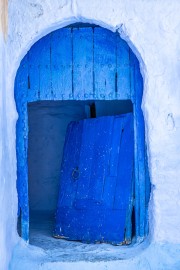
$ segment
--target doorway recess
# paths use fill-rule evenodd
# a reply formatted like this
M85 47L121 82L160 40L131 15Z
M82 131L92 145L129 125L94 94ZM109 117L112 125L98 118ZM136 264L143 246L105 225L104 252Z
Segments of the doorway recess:
M51 227L53 207L55 207L58 192L56 183L53 191L51 179L60 177L57 170L52 165L46 166L36 162L42 161L35 153L38 147L33 144L32 136L40 137L39 143L47 147L47 128L43 130L42 125L53 125L50 119L55 122L61 118L61 129L65 121L66 123L63 128L64 132L70 118L77 120L133 112L134 140L134 162L133 205L131 213L129 230L125 232L125 244L131 243L133 235L135 240L144 239L148 233L148 205L150 193L150 185L147 161L144 128L144 121L141 106L143 87L143 82L139 67L138 60L127 44L118 34L94 25L73 25L52 32L35 43L22 61L17 73L15 85L15 99L19 117L16 130L17 170L18 210L20 234L24 240L29 241L29 228L38 217L43 220L49 217L46 223ZM39 175L35 171L41 167L43 168L41 172L47 175L49 170L57 173L41 186L31 180ZM48 200L44 199L47 191L52 192ZM42 213L49 210L49 214L38 215L38 209ZM58 154L57 163L61 161L62 152ZM49 117L49 124L43 120L45 115ZM45 134L35 134L38 129ZM59 148L63 147L63 135ZM54 152L51 146L47 152ZM30 233L30 243L34 241ZM45 157L45 148L41 147ZM41 187L46 188L41 194ZM39 179L45 179L40 174ZM47 164L52 161L46 160ZM53 200L49 200L52 195ZM34 152L33 157L30 153ZM32 128L34 124L36 129Z

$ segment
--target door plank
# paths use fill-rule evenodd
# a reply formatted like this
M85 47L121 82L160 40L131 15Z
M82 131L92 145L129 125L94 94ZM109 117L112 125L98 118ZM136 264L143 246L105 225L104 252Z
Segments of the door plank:
M51 69L52 87L53 99L56 100L64 100L73 99L72 90L72 73L73 69L72 58L72 30L67 28L65 28L60 31L58 30L52 33L51 44Z
M105 179L108 172L109 159L110 145L110 136L112 129L113 118L111 117L101 117L96 119L90 120L95 122L95 128L93 131L96 134L94 142L94 149L92 155L92 161L93 159L91 170L91 177L88 197L93 200L99 202L102 200L102 196L103 192Z
M93 160L92 156L94 148L95 132L95 121L89 121L85 119L83 122L82 142L81 146L80 157L79 167L80 171L80 177L78 181L78 185L76 197L76 200L80 200L87 199L90 186L91 174ZM77 206L77 201L76 204Z
M124 122L121 139L120 146L119 158L118 167L118 173L116 185L116 190L114 200L114 209L124 209L125 206L128 205L129 201L129 194L131 194L131 182L133 174L133 154L134 150L133 141L134 143L133 136L133 123L132 118L133 120L131 113L130 115L129 113Z
M110 100L115 98L115 92L116 72L116 38L114 37L114 33L108 31L108 30L100 28L94 28L94 75L95 99L105 99Z
M76 173L75 172L76 167L79 167L79 163L80 153L81 143L82 129L83 125L82 121L77 121L79 122L71 122L68 128L68 140L65 145L64 152L63 162L61 172L61 176L62 186L61 188L64 195L62 200L61 205L64 206L72 207L76 195L77 185L78 176L76 180L76 175L74 174L74 178L72 173Z
M129 47L125 41L120 38L118 38L117 41L117 98L120 99L124 100L131 99L130 76L130 71L129 52Z
M50 59L50 47L51 35L48 35L38 41L40 50L39 51L39 73L40 75L39 82L40 100L51 100L51 78Z
M38 42L33 45L28 54L29 70L29 78L28 93L28 97L27 95L28 102L38 101L40 98L40 65L39 52L41 49L41 44ZM27 82L28 84L28 80L27 78Z
M80 100L89 99L93 99L93 29L89 27L90 28L74 28L73 31L73 87L74 99Z

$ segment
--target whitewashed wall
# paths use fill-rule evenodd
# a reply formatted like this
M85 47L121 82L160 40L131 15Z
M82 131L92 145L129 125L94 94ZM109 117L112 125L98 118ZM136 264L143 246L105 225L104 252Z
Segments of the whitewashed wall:
M0 221L0 259L1 269L6 270L15 242L19 241L16 230L16 217L17 203L16 178L15 135L15 125L17 117L14 99L14 79L20 61L34 42L46 34L65 25L78 21L91 22L115 31L117 30L133 49L141 63L141 68L144 79L143 109L146 126L146 139L148 147L149 167L153 187L150 205L150 217L151 243L144 255L138 256L128 263L118 262L121 269L166 269L180 269L180 259L177 255L180 244L180 128L180 48L179 44L180 36L180 21L179 16L180 0L125 0L90 0L9 0L9 31L5 49L3 49L2 36L0 42L1 57L5 58L6 51L6 59L0 62L1 73L0 78L0 112L0 158L1 162L0 167L1 180L0 197L1 216ZM116 263L105 264L98 264L99 269L117 269ZM20 265L15 267L12 262L12 269L20 270ZM76 269L83 269L82 263ZM65 264L63 269L70 269ZM96 269L94 268L89 266L85 269ZM164 266L160 265L163 260Z

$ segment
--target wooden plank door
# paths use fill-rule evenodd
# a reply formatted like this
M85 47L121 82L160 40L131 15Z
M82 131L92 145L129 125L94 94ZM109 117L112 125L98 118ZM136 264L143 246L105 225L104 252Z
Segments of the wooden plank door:
M126 225L128 222L127 217L131 218L129 214L129 206L132 202L133 152L133 118L131 113L118 116L101 117L94 119L88 119L71 123L68 128L61 171L61 178L59 198L56 216L55 236L69 239L70 240L78 240L88 242L100 242L121 243L124 241Z

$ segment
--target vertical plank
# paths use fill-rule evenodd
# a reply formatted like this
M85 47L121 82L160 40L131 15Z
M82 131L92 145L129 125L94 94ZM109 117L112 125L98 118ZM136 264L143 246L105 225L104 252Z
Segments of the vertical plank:
M52 33L51 44L51 71L52 85L53 99L56 100L64 100L73 99L72 90L72 73L73 69L72 64L72 30L67 28L65 28L56 31Z
M74 95L74 99L82 99L80 100L89 99L93 99L93 29L89 27L90 28L74 28L73 31L73 83Z
M51 100L51 79L50 60L50 45L51 35L47 35L38 41L39 45L39 65L40 63L39 72L40 75L39 82L40 100Z
M136 100L135 89L135 84L134 86L135 80L135 67L136 57L130 48L129 49L129 60L130 66L129 64L130 72L130 94L132 103L134 104L135 100Z
M116 190L114 198L114 209L119 209L126 210L129 204L129 199L132 195L131 188L132 181L133 167L134 153L133 124L133 117L131 113L124 115L124 123L123 128L121 133L120 148L119 156L118 169L118 173L116 185Z
M133 163L133 172L132 176L131 191L131 195L129 199L128 207L126 216L126 220L125 237L125 242L126 244L130 244L132 240L132 214L134 203L134 160Z
M106 206L109 208L113 209L114 197L116 186L116 180L118 172L118 166L120 147L120 141L122 132L123 124L123 118L121 117L115 117L117 116L111 118L113 119L111 130L110 137L110 152L109 157L108 172L105 181L104 189L103 194L103 200Z
M92 163L91 172L91 177L89 189L88 194L88 198L89 198L95 201L102 201L104 185L105 185L106 176L108 171L109 160L110 144L110 134L112 131L112 123L113 117L112 117L106 116L108 117L104 117L93 119L95 122L95 129L90 132L95 132L94 149L93 148L92 158L93 162Z
M96 99L105 99L110 100L115 98L116 80L116 38L115 34L108 30L101 28L95 27L94 30L94 92L95 90L94 97Z
M78 200L83 199L87 199L90 186L90 184L91 174L90 174L92 166L93 161L92 157L94 148L95 132L94 133L95 127L95 121L89 121L89 119L85 119L84 121L83 119L83 126L82 139L80 155L79 167L80 171L80 177L78 181L78 186L76 195L76 199Z
M21 63L20 67L17 73L15 84L15 98L18 112L19 116L16 126L16 142L17 164L17 187L18 193L19 215L21 212L21 235L24 240L27 241L29 240L29 214L28 191L28 175L27 160L28 138L28 124L27 105L27 101L28 79L28 63L27 56L25 56Z
M138 138L137 121L137 117L138 117L136 108L136 104L135 102L133 107L134 123L134 166L135 184L135 191L134 189L135 195L135 206L134 204L135 212L135 230L136 240L139 236L140 226L140 213L139 215L140 209L140 202L139 185L140 185L139 181L139 177L138 160Z
M28 97L27 95L28 102L31 102L36 101L40 99L40 61L39 56L40 46L39 42L36 42L31 48L28 54L29 71L28 84Z
M130 83L130 72L129 53L129 47L126 42L119 37L117 39L117 98L120 99L129 99L131 98Z
M79 172L79 160L80 156L81 140L83 124L82 121L75 121L77 122L72 122L70 123L67 131L68 139L68 140L65 145L63 156L63 161L61 173L61 178L62 184L63 186L61 187L62 191L62 196L60 196L62 201L58 204L59 207L66 206L72 207L73 204L76 196L77 186L77 180L79 179L79 175L77 175L77 179L75 173L76 168L77 168Z
M134 206L135 212L135 232L136 240L138 240L140 236L140 209L141 207L140 196L139 185L140 187L139 170L139 145L138 136L140 136L139 131L137 124L139 115L138 113L139 109L138 102L139 104L139 100L137 97L137 90L136 73L137 75L136 70L137 66L135 65L136 59L133 53L130 50L130 61L131 71L130 69L131 77L131 96L133 96L133 105L134 125L134 174L135 180L134 178L135 184L135 190L134 188L135 198Z
M123 125L122 117L114 117L114 119L112 135L111 149L110 156L110 162L109 166L110 168L109 175L112 176L117 176L118 168L118 163L119 153L120 149L119 144L121 137L121 136Z
M138 170L137 174L136 185L136 191L135 189L137 201L135 205L136 205L136 212L137 210L136 217L136 226L139 225L138 231L139 231L137 236L140 240L144 238L145 234L145 218L146 220L145 194L146 177L145 168L145 138L144 123L143 114L141 108L143 85L142 84L142 79L139 68L139 64L136 58L135 61L134 79L135 103L135 116L136 144L136 165Z

